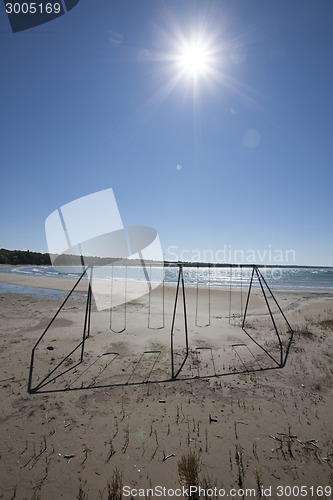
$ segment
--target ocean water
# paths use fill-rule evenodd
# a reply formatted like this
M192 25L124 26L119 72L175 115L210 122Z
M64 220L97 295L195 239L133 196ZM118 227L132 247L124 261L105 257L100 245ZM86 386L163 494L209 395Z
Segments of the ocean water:
M333 267L260 267L260 271L268 284L274 290L333 291ZM252 273L252 267L242 267L234 265L230 267L215 267L211 266L203 267L189 267L183 266L184 281L187 286L238 287L245 287L249 285ZM160 279L164 269L149 266L144 274L141 267L110 266L101 268L94 268L94 276L102 278L107 276L117 280L125 277L129 280L143 280L147 277L153 281ZM76 279L81 275L79 271L72 268L70 273L61 272L51 266L0 266L0 273L7 273L28 276L66 278L70 277ZM170 284L177 284L179 268L165 266L164 271L164 282ZM8 292L8 285L0 284L0 292ZM253 286L259 286L258 282L254 279ZM15 286L16 290L26 288Z
M287 268L259 267L260 272L269 286L275 290L296 290L333 291L333 268L307 268L299 267ZM210 283L211 286L220 286L247 287L251 279L253 267L241 267L233 266L226 268L190 268L184 271L184 275L188 275L188 279L191 284L205 284ZM253 286L260 286L258 280L254 278Z
M55 300L60 299L65 299L69 292L59 290L55 290L47 288L38 288L26 286L22 286L11 284L4 283L0 283L0 295L8 293L25 295L36 298L53 299ZM73 293L73 298L80 299L83 297L77 293L74 295Z

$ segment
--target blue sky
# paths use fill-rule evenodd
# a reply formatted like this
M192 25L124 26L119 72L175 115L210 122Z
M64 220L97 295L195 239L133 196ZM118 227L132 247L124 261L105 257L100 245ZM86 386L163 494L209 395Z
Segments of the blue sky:
M333 150L333 3L329 0L218 0L214 1L166 0L80 0L79 4L64 16L36 28L12 34L4 7L0 5L1 111L0 247L47 251L44 222L48 215L63 204L96 191L113 187L124 225L150 225L158 231L165 257L207 260L251 261L286 264L333 265L333 170L332 166ZM183 45L198 36L209 54L207 71L195 76L183 73L177 62Z

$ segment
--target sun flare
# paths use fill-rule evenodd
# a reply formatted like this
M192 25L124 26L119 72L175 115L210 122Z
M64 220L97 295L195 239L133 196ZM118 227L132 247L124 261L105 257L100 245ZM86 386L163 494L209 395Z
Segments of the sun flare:
M180 69L190 76L195 77L201 75L206 75L209 70L209 63L210 57L207 49L203 43L199 41L190 43L184 44L180 51L179 60L179 65Z
M166 63L163 70L167 73L169 77L163 91L168 94L177 89L185 95L191 95L195 100L199 99L200 94L207 91L212 91L220 85L222 78L222 67L224 59L224 46L221 42L219 34L214 29L208 30L198 26L184 33L176 23L172 30L165 36L166 48L162 55L163 62Z

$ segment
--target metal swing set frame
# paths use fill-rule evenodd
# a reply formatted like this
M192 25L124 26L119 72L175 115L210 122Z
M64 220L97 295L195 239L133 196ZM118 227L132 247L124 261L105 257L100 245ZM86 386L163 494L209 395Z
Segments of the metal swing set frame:
M282 368L286 363L293 335L293 330L265 278L257 265L231 264L215 264L195 263L165 262L164 267L178 268L178 272L170 330L170 380L178 380L190 353L188 325L188 306L187 308L184 274L184 268L197 268L197 276L195 322L195 326L209 326L211 318L210 303L210 280L212 268L230 268L229 293L229 324L231 320L232 278L233 269L241 269L241 310L240 314L241 322L241 328L249 338L269 356L274 363L276 368ZM64 366L63 374L83 363L86 343L91 333L92 293L93 267L86 267L65 298L57 311L33 346L31 354L28 383L28 393L37 393L50 382L52 376L60 366ZM76 351L80 352L78 364L66 369L64 364L65 358L60 361L37 385L33 386L34 363L37 349L68 301L84 278L89 275L82 333L80 342L69 354L66 358ZM278 359L270 354L249 332L245 326L249 308L249 302L255 279L258 283L264 299L274 330L279 349ZM200 268L208 268L208 294L209 298L208 305L208 322L204 325L198 325L198 302L199 286L198 277ZM176 367L175 360L175 348L174 341L176 316L179 302L181 304L183 317L184 342L181 363ZM269 298L269 295L284 320L289 335L288 342L283 342L274 315ZM243 312L243 290L242 271L244 267L252 269L251 276L246 296L245 307ZM161 327L153 328L150 323L151 313L151 294L149 294L148 325L149 329L165 328L164 289L164 280L162 284L163 319ZM122 328L116 329L112 327L112 306L110 310L110 330L115 333L121 333L127 329L126 299L124 305L124 323ZM141 356L147 353L157 355L154 366L161 351L145 351Z

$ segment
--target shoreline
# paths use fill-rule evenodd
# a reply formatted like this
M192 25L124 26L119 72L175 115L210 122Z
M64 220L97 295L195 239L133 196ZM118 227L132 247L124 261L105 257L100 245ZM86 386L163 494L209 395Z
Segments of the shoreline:
M0 272L0 287L2 283L20 286L26 286L34 288L41 288L53 290L61 290L68 293L78 280L80 277L52 276L35 276L28 273L20 274L10 271L13 266L0 265L8 268L8 272ZM283 286L279 287L277 283L268 283L274 293L305 293L328 294L333 293L333 288L329 287L323 287L321 288L308 286L290 287ZM230 289L230 284L216 285L209 284L209 286L203 283L199 283L199 288L209 288L212 290L218 290L222 289L226 291ZM243 286L232 284L232 291L246 293L248 286L244 279ZM84 277L75 290L84 293L87 289L87 278ZM186 289L192 289L198 286L194 283L185 282ZM165 282L165 286L172 287L177 287L177 282Z
M78 280L74 278L65 278L42 276L23 275L19 275L15 273L0 273L0 284L3 283L15 285L20 286L26 286L34 288L44 288L53 290L70 291L75 284ZM85 291L87 287L87 283L85 287L83 282L78 284L76 291Z

